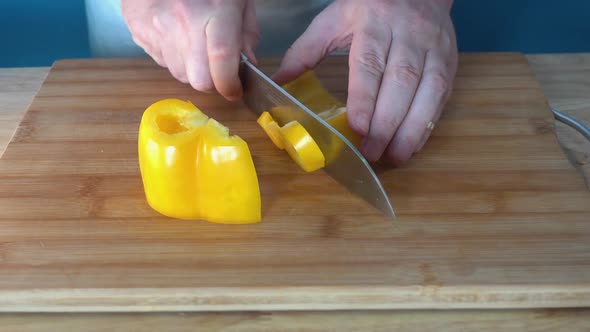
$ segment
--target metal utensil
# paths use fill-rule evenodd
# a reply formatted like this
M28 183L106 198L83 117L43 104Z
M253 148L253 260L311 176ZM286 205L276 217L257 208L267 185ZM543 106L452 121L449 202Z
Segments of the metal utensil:
M258 115L267 110L280 125L295 120L299 122L310 134L324 153L329 152L331 157L326 160L325 172L353 193L359 196L382 212L387 217L395 218L395 213L389 198L377 176L366 160L354 146L341 134L335 129L279 86L249 61L243 53L240 68L240 77L244 91L243 99L246 105ZM334 146L340 146L336 154L334 152Z

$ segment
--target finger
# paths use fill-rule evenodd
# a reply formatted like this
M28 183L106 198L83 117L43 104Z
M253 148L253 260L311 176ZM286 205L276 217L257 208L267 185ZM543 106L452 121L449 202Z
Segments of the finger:
M185 56L185 60L187 76L190 84L195 90L203 92L213 92L215 89L210 71L209 62L207 51L207 44L204 31L201 26L190 29L189 38L189 47Z
M438 51L429 51L426 56L424 71L414 99L407 115L400 126L388 148L388 155L391 161L396 165L400 165L410 159L412 155L418 148L425 134L429 136L432 128L429 128L429 122L435 122L439 117L446 99L450 90L450 83L452 79L451 70L446 64L443 56Z
M163 59L166 66L174 78L183 83L188 83L188 79L186 74L184 60L181 52L175 47L174 43L164 43L165 46L162 51Z
M312 69L330 52L335 48L339 46L340 42L337 38L340 33L342 24L338 20L340 17L335 6L329 6L315 18L304 32L293 44L285 54L277 71L271 78L278 84L282 84L291 81L306 71Z
M451 54L444 58L448 59L447 61L447 67L451 69L449 70L450 76L450 81L448 89L441 106L438 110L436 115L434 119L432 120L433 124L437 124L444 110L444 108L451 96L453 89L453 80L456 73L458 63L457 62L457 53L456 49L451 48L447 48L446 54ZM428 140L431 135L431 131L427 130L424 133L416 151L417 152L421 150L424 146Z
M442 106L438 108L438 109L435 116L434 117L427 125L427 127L422 136L414 152L415 153L421 150L430 136L436 125L442 113L442 111L444 106Z
M377 101L382 78L386 65L391 43L392 34L389 28L378 25L370 25L360 32L355 34L352 41L349 58L349 75L347 104L348 112L348 120L352 129L358 134L364 137L369 133L371 121Z
M158 32L154 26L154 17L156 12L154 7L146 6L135 6L135 3L131 1L121 1L121 7L122 17L127 25L133 41L136 45L143 49L146 54L153 58L156 63L163 67L165 67L160 49L158 43L160 39Z
M207 41L207 50L211 75L215 87L220 94L226 98L231 100L235 100L241 97L242 90L241 83L238 76L239 63L240 59L242 20L242 9L233 7L221 12L213 15L206 24L205 33Z
M254 0L247 0L244 14L243 35L243 49L244 53L253 64L257 65L257 61L255 55L255 50L258 45L260 36L259 31L256 15L255 9Z
M369 161L376 161L381 157L407 113L413 100L423 71L425 55L423 51L415 45L405 42L398 42L394 40L389 54L388 61L379 91L374 113L371 120L368 134L361 144L361 150Z
M164 65L176 79L184 83L188 82L182 50L178 48L179 43L185 42L184 37L177 41L174 37L183 36L180 25L176 23L174 17L166 11L153 17L153 25L156 31L158 31L161 42L159 43L159 47L161 54L161 61ZM167 30L167 34L163 32Z

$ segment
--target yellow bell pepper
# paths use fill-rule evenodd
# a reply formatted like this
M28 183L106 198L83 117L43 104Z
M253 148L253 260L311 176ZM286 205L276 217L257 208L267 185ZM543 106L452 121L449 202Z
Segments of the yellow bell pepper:
M325 166L325 159L321 150L310 134L301 124L296 121L291 121L280 128L268 112L263 112L259 117L257 121L278 148L282 150L286 150L290 157L306 172L312 172Z
M259 222L261 218L261 203L259 185L255 167L247 143L238 136L230 136L228 128L203 113L191 103L175 99L166 99L157 102L148 107L143 114L139 130L138 145L139 164L146 197L149 205L158 212L169 217L184 219L199 219L219 223L238 224Z
M271 140L279 149L284 150L285 146L279 126L268 112L263 112L256 121L264 130Z
M282 88L315 113L332 126L348 139L351 143L357 147L360 145L361 137L352 130L349 125L345 105L331 94L325 87L316 75L314 71L308 70L292 81L283 85ZM342 147L338 142L329 151L339 151Z
M332 108L335 107L343 107L344 104L328 92L313 70L308 70L293 80L281 86L281 87L312 111L317 114Z
M352 144L358 148L360 146L361 138L358 134L351 129L349 125L347 115L347 111L346 107L334 107L334 108L324 111L318 114L319 118L320 117L328 123L349 140Z
M284 143L287 152L294 161L306 172L312 172L325 166L325 158L320 148L307 131L301 124L296 121L292 121L280 128Z
M297 123L290 123L280 127L268 112L264 112L258 119L259 124L279 149L286 149L294 161L307 171L313 171L323 167L339 156L345 145L341 140L336 139L328 143L326 151L321 151L317 144L301 124ZM362 138L350 128L347 117L347 110L343 103L330 94L317 77L314 72L310 70L301 75L294 80L282 86L286 91L332 126L358 148ZM288 108L275 107L272 112L279 119L288 119L291 112Z

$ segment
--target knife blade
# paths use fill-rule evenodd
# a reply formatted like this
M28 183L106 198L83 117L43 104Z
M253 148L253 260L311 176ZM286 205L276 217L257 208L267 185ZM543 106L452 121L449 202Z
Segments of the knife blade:
M248 108L259 115L267 110L281 126L291 121L296 120L307 130L324 154L332 151L331 158L326 160L326 165L323 169L327 174L354 194L360 197L379 210L387 217L392 218L396 217L392 204L379 179L366 160L350 141L320 117L279 86L248 60L245 55L241 53L241 59L239 73L243 88L243 100ZM334 152L334 146L340 146L336 154Z

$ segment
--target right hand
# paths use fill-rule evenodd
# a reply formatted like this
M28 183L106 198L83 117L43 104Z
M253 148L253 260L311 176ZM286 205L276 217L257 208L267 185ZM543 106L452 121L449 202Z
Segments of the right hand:
M241 50L252 62L256 63L254 52L259 40L259 32L255 13L254 0L234 0L230 1L208 0L122 0L123 15L135 42L141 47L162 67L166 67L175 78L184 83L189 83L195 89L202 92L216 91L229 100L236 100L242 97L242 89L238 74Z

